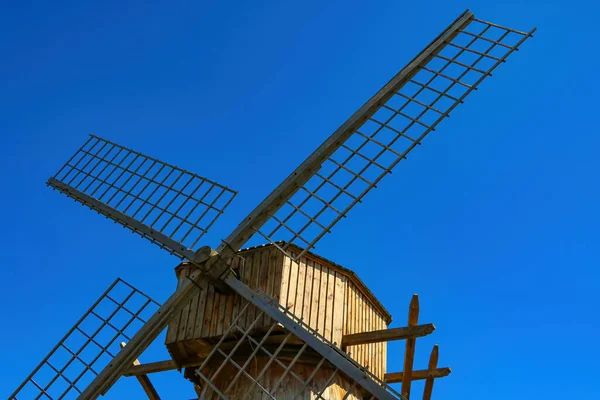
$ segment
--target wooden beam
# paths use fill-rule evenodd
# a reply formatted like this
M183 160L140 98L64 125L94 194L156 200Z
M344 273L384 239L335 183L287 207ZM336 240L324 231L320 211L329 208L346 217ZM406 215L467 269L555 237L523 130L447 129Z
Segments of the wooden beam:
M348 346L400 340L421 337L431 334L436 329L433 323L411 326L397 328L385 329L381 330L345 335L342 338L342 346Z
M162 361L149 363L145 364L134 364L134 366L130 368L123 373L123 376L129 377L132 376L139 376L148 374L161 372L178 369L178 367L173 360Z
M406 347L404 361L404 375L405 379L402 380L402 385L401 394L405 396L408 400L410 398L410 394L412 379L412 372L416 342L416 338L410 338L406 340ZM419 306L418 294L413 294L409 307L408 322L408 326L418 326Z
M140 375L135 377L142 387L147 396L149 400L160 400L160 397L157 392L147 375ZM134 366L139 366L140 364L139 360L135 359L133 363ZM123 341L120 346L122 350L127 344Z
M411 376L411 380L424 380L430 377L433 378L440 378L448 376L451 372L451 368L444 367L442 368L437 368L431 371L427 370L418 370L412 371ZM385 382L390 384L395 383L402 383L404 379L404 372L393 372L385 374Z
M432 373L436 370L438 361L438 345L434 345L430 358L428 366L428 371L429 375L426 380L424 389L423 400L430 400L431 398L433 388L434 380Z

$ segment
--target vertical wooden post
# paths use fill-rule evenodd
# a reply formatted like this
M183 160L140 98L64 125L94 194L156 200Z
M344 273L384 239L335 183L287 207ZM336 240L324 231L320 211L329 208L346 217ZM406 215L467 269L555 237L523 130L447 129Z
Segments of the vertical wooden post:
M410 394L412 379L412 373L416 343L416 338L410 338L406 340L406 347L404 361L404 365L402 385L401 393L408 399L410 398ZM410 304L408 318L408 326L414 326L418 325L419 307L418 294L413 294Z
M433 373L437 370L438 356L438 345L436 344L433 348L430 357L428 368L428 376L426 380L424 389L423 400L430 400L433 388L434 380Z
M155 388L146 374L142 375L136 376L136 378L142 387L147 396L151 400L161 400ZM141 365L137 358L133 363L133 365ZM123 341L120 346L122 350L127 344Z

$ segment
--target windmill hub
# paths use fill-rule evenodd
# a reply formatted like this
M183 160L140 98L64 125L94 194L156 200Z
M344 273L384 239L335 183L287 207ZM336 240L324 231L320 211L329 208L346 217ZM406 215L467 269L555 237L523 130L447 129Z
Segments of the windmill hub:
M194 257L193 262L197 264L203 264L205 263L210 259L212 255L217 253L209 246L203 246L197 250L194 254Z

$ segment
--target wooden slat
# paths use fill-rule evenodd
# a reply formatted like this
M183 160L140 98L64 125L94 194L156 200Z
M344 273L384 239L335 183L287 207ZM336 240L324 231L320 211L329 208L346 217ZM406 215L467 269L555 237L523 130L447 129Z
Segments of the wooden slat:
M277 300L278 300L275 293L276 291L275 287L277 279L281 277L280 276L281 270L277 268L277 261L278 253L280 253L277 249L273 248L268 252L268 261L267 284L267 294ZM272 324L272 320L269 316L265 314L264 319L263 325L268 326Z
M332 341L341 347L343 327L342 328L343 322L344 301L345 285L345 276L336 273L335 279L335 289L334 306L332 318L333 320L333 331L332 333L333 337Z
M334 310L333 308L334 304L334 298L335 278L333 270L329 270L327 276L327 282L326 305L326 315L325 326L323 334L325 338L331 341L332 339L332 317Z
M406 340L406 346L404 362L404 374L405 378L402 382L402 387L401 392L406 398L410 398L410 394L412 379L412 372L416 342L416 338L410 338ZM412 297L409 309L408 320L408 326L415 326L418 324L419 308L418 294L414 294Z
M215 296L215 292L213 284L208 284L207 297L204 307L204 314L202 330L201 337L208 337L210 333L210 327L212 316L213 304Z
M416 370L412 371L411 376L411 381L419 380L423 380L429 377L436 378L440 378L448 376L451 372L451 369L446 367L437 368L432 371L426 370ZM404 382L404 372L393 372L391 373L385 374L385 381L390 384L395 383L399 383Z
M195 322L193 337L196 338L201 337L203 327L204 323L204 319L205 307L209 289L206 284L200 292L199 299L197 307L197 314Z
M342 346L348 346L372 343L384 342L421 337L431 334L436 329L433 323L419 325L386 329L360 333L343 335Z
M282 270L281 277L280 294L279 301L282 306L287 307L288 295L290 275L290 264L291 260L280 251L282 259Z
M198 293L194 295L191 302L188 308L188 314L186 326L184 336L178 340L185 340L194 338L194 332L196 324L196 320L198 313L198 308L199 300L202 294L202 290L198 290Z
M312 289L314 282L313 283L314 267L312 260L305 259L305 269L306 267L305 276L304 294L303 303L303 310L302 315L306 323L310 325L310 317L312 305L312 299L313 293Z
M319 303L321 271L321 265L313 261L312 260L310 264L313 270L312 274L313 278L311 288L311 298L309 322L310 326L318 330Z
M165 343L168 344L177 342L177 337L179 330L179 323L182 313L178 311L173 317L169 323ZM181 267L176 268L178 281L176 288L179 289L183 283L183 279L184 278L180 279L180 274L182 274Z
M303 313L304 297L305 293L306 275L306 260L307 259L303 258L298 261L298 284L297 282L296 304L294 309L294 313L297 317L302 318L304 317Z
M256 273L258 272L259 266L257 261L256 252L249 255L246 259L246 269L245 274L246 284L252 289L256 288ZM244 328L248 327L252 323L255 312L255 306L251 304L246 308L245 315L245 321Z
M424 389L423 400L430 400L432 393L434 381L433 373L437 369L438 357L438 345L434 345L430 358L428 366L428 376L426 380Z
M326 313L327 297L327 285L328 273L329 269L321 264L319 290L318 314L317 319L317 325L316 327L321 335L325 335L325 326L327 319Z
M297 302L298 281L299 263L293 260L286 256L290 262L290 276L289 285L288 298L286 307L289 307L289 311L294 314L296 314Z
M186 332L187 325L189 316L191 302L187 302L180 313L180 319L178 329L177 337L177 341L185 340ZM179 279L188 279L189 274L191 269L185 266ZM196 292L192 300L198 295Z

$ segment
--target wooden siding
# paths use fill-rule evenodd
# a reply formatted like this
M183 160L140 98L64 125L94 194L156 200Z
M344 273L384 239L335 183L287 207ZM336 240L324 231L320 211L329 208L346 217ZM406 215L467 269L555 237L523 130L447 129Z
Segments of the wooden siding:
M210 283L207 290L198 291L190 303L185 306L179 314L175 316L169 325L166 340L166 344L211 337L220 336L228 329L238 313L242 298L236 294L225 295L217 293ZM281 285L277 284L282 274L283 262L283 255L277 250L273 248L266 251L249 253L242 259L238 258L234 262L234 267L238 268L240 279L251 288L263 290L270 296L279 299ZM249 309L241 322L241 326L248 326L258 315L256 308L250 304ZM271 319L264 315L256 325L257 328L272 325ZM184 268L180 273L180 281L184 278L188 271Z
M233 264L243 282L253 289L259 289L274 298L331 342L341 345L342 335L385 329L387 316L370 300L363 287L357 284L342 270L326 263L322 259L308 255L302 258L299 263L294 262L272 245L244 252ZM237 294L225 295L217 293L211 284L206 290L199 291L192 300L173 319L168 328L166 344L174 359L181 363L187 358L203 352L210 341L204 339L219 337L228 329L239 313L242 300ZM386 342L352 346L346 349L355 360L382 379L386 371ZM239 324L245 327L252 323L260 311L251 304ZM255 330L263 330L271 326L273 321L264 314L255 325ZM179 281L184 280L189 268L179 266Z
M329 368L321 367L312 378L308 390L290 373L285 374L284 380L280 380L285 371L280 365L272 362L260 380L260 384L268 390L279 400L362 400L360 389L352 385L350 381L344 378L342 374L337 373L332 381L329 380L335 371ZM239 400L243 399L258 400L270 398L255 385L245 376L240 377L232 383L235 376L239 374L239 370L230 364L223 368L212 382L222 393L231 385L226 394L231 400ZM309 365L295 364L290 371L305 380L309 378L316 367ZM267 359L261 358L256 360L246 367L246 372L255 378L266 365ZM220 396L211 389L209 385L204 385L203 389L198 393L199 398L206 400L221 400ZM202 373L206 376L210 376L215 372L213 368L205 368ZM345 394L352 389L349 395Z
M303 257L299 263L294 262L288 257L284 256L284 264L281 288L280 304L288 308L296 316L303 319L307 324L314 328L329 341L340 344L342 337L342 321L344 302L344 292L346 284L346 277L333 269L313 260Z
M344 314L343 335L349 334L373 331L373 330L386 329L387 325L384 318L365 297L365 296L354 283L349 282L346 288L346 296L345 300L346 310ZM384 342L351 346L348 346L346 350L350 354L353 359L369 369L372 373L383 380L386 371L387 343Z

